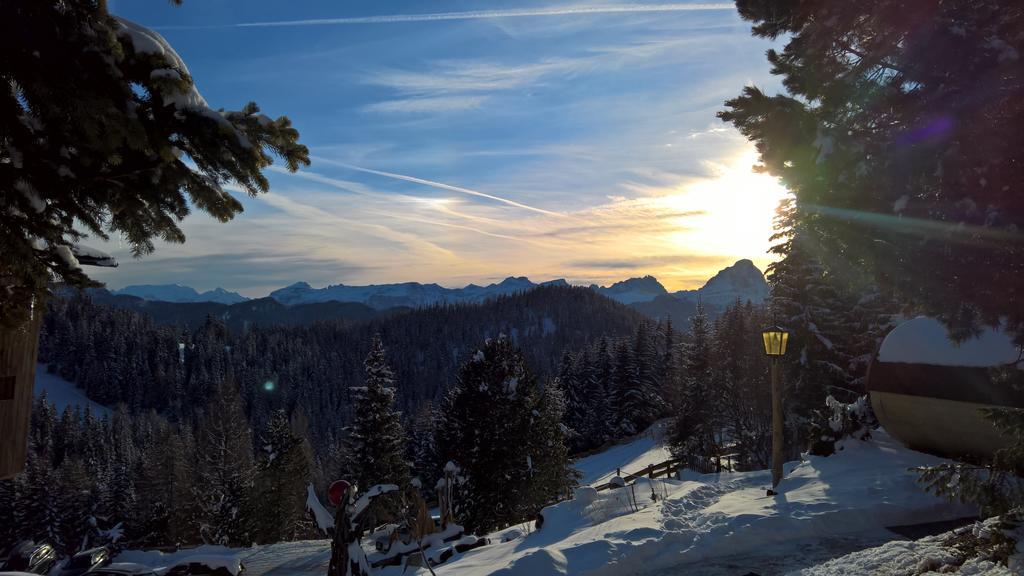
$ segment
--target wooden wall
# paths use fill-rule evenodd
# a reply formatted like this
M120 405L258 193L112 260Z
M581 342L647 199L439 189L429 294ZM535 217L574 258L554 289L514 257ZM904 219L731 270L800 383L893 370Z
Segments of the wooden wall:
M33 389L38 347L38 339L43 310L36 309L27 324L17 329L0 330L0 479L8 478L24 470L27 453L28 428L33 396Z

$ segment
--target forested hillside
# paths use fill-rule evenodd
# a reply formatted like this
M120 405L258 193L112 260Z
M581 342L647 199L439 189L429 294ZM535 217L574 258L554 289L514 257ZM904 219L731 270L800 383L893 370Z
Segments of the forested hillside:
M307 326L258 326L236 334L212 316L196 330L158 324L141 311L118 309L77 298L53 301L42 332L40 358L65 378L77 383L92 400L109 405L124 402L132 414L149 408L176 418L190 418L198 414L221 381L234 380L239 386L254 428L260 428L274 409L298 410L309 418L312 442L322 450L336 440L349 416L349 388L363 383L362 363L374 334L380 333L396 375L397 407L407 415L427 400L438 401L453 383L459 367L486 339L506 334L519 346L531 367L542 377L554 373L564 352L577 350L603 336L614 338L632 334L644 320L639 313L584 288L551 286L478 304L436 306L363 323L323 322Z

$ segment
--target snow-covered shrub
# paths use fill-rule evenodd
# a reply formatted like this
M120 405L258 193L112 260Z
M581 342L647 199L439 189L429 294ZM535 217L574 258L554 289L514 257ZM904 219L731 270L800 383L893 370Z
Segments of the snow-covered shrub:
M981 507L983 517L998 515L1016 509L1024 509L1024 409L1001 408L983 410L986 416L1010 441L1009 445L997 451L989 462L953 462L918 469L920 476L919 480L929 491L953 500L975 504Z
M1009 513L954 530L943 542L945 554L924 557L918 567L917 574L932 573L947 573L956 572L970 560L974 562L992 562L1007 566L1013 574L1019 574L1024 566L1024 550L1019 543L1024 533L1024 508Z
M871 430L879 426L872 410L867 396L861 396L851 403L844 403L829 395L826 399L827 412L818 414L818 418L812 424L811 445L808 451L813 455L828 456L843 448L837 443L846 438L853 438L859 440L868 440L871 436Z
M919 480L928 491L949 499L979 505L983 517L990 517L963 546L966 550L965 559L975 557L998 561L1018 570L1024 570L1024 409L1010 408L984 409L985 416L1009 441L1007 446L996 451L990 461L944 463L936 466L919 468ZM1010 380L1006 385L1017 385L1024 381L1024 375L1017 368L1008 368L1009 372L993 374L994 382L1005 376ZM993 372L1001 372L1001 368L994 368Z

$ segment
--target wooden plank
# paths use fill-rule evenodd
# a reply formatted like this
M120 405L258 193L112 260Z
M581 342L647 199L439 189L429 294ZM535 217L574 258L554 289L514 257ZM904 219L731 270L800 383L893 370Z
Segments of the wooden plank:
M33 389L38 348L38 339L43 310L35 309L28 322L22 327L0 331L0 381L3 394L0 394L0 479L9 478L24 470L27 454L28 431L33 395Z

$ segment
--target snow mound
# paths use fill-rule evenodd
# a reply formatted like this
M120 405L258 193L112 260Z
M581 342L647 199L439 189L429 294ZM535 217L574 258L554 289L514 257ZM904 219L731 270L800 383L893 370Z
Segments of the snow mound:
M149 567L159 572L178 565L196 562L204 564L214 569L224 568L234 575L242 573L240 552L223 546L213 545L203 545L193 548L183 549L167 553L156 550L127 550L119 554L113 561L120 563L133 563Z
M942 566L951 563L955 564L957 554L944 543L957 531L953 531L912 541L895 541L851 553L814 566L790 572L788 576L838 576L848 574L875 574L898 575L938 574ZM942 568L941 573L950 573L965 576L1011 576L1019 573L991 561L973 558L965 562L954 573Z
M1015 363L1021 360L1021 349L1013 343L1011 336L996 329L988 328L977 337L966 340L958 344L950 340L946 327L935 318L921 316L902 323L895 328L885 337L879 351L878 360L882 362L928 364L932 365L974 367L988 367Z

